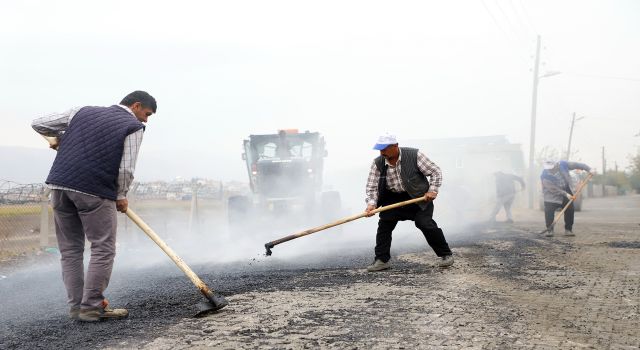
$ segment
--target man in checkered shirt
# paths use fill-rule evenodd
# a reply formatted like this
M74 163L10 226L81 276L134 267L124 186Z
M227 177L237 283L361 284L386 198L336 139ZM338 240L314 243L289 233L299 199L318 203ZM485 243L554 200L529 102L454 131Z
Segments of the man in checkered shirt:
M440 168L416 148L399 147L395 136L386 134L379 138L373 149L380 151L380 155L372 163L367 182L366 191L366 200L367 206L365 212L369 214L376 208L415 198L424 198L424 202L404 206L380 212L377 232L374 263L366 267L369 272L380 271L389 269L390 251L393 231L399 221L409 220L414 221L417 228L421 230L427 241L438 257L436 265L440 267L447 267L452 265L454 260L450 249L442 231L432 217L434 208L433 202L437 197L439 189L442 183L442 174Z
M94 322L103 319L120 319L128 316L127 309L110 309L103 294L109 283L116 251L117 211L126 212L128 207L127 194L132 181L136 161L148 117L156 112L156 100L145 91L134 91L123 98L120 104L107 107L85 106L71 109L65 112L51 114L33 121L32 128L40 134L55 140L50 147L58 151L46 181L50 189L58 246L61 253L62 274L70 309L69 316L76 321ZM85 239L91 242L91 256L85 279L83 261Z

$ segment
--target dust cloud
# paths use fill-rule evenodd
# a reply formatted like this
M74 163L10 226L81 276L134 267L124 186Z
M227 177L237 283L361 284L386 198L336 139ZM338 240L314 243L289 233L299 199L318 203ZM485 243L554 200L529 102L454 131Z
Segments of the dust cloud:
M190 231L187 212L164 214L148 212L149 223L188 264L243 263L248 268L265 267L272 260L287 261L299 264L322 255L353 250L369 250L373 256L378 216L363 218L286 242L273 248L273 257L265 257L264 243L362 213L365 208L365 184L371 162L379 154L366 143L351 163L330 158L340 158L344 152L339 151L331 152L326 160L322 190L315 192L311 198L292 200L281 208L259 202L259 198L248 193L243 195L255 202L250 211L243 214L239 224L230 224L228 216L229 207L226 202L216 209L204 211L198 215L200 222L197 232ZM443 173L443 184L435 204L434 218L449 239L462 236L471 238L485 227L496 202L494 172L501 171L523 176L524 169L520 145L511 144L503 137L497 136L488 141L482 138L467 138L444 140L401 140L400 146L419 148L433 161L440 166ZM117 267L121 269L145 267L172 263L160 249L129 222L127 235L120 233ZM421 233L411 222L401 222L394 231L394 243L392 249L420 249L432 254ZM339 205L328 208L322 204L322 194L331 191L340 194ZM516 220L518 209L525 206L525 193L519 190L514 205ZM437 146L444 142L454 145L455 155L441 151L447 147ZM288 185L292 193L308 193L307 189ZM491 144L482 152L475 143ZM502 211L497 218L504 220Z

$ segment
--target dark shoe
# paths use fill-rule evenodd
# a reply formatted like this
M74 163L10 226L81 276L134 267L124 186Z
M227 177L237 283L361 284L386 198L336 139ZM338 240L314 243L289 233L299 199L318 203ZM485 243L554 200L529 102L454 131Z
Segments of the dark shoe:
M69 317L74 320L78 320L78 316L80 311L80 307L78 306L74 306L70 308L69 313Z
M86 309L82 309L79 311L78 318L79 321L88 322L96 322L101 320L112 319L123 319L128 317L128 310L124 309L112 309L108 307L108 302L105 298L101 307Z
M439 257L437 260L436 265L441 268L446 267L453 265L454 261L454 259L452 255L445 255L447 256Z
M390 264L387 262L383 262L380 260L376 259L374 263L368 266L367 267L367 271L370 272L375 272L385 270L390 268Z
M550 230L548 230L545 235L547 237L552 237L554 234L554 230L552 229Z

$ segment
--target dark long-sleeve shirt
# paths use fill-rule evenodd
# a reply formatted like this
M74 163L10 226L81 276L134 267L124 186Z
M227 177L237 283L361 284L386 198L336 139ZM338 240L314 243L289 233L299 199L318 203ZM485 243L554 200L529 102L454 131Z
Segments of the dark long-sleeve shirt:
M496 182L496 193L498 197L502 197L512 195L516 192L515 182L520 183L521 188L524 188L525 186L524 180L520 177L515 175L501 172L494 173Z

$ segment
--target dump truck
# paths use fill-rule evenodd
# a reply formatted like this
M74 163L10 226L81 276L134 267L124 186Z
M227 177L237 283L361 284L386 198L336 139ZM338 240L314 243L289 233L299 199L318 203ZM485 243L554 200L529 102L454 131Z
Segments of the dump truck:
M278 217L299 218L309 221L319 217L326 218L334 217L340 211L341 201L339 191L323 191L323 171L324 159L327 155L324 137L318 132L300 132L296 129L283 129L273 134L251 135L243 141L243 149L242 158L245 163L249 180L250 194L232 196L228 198L228 219L231 227L238 227L246 223Z

